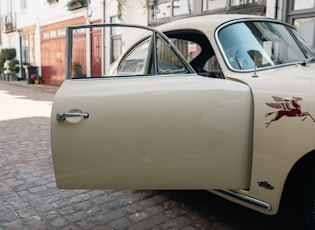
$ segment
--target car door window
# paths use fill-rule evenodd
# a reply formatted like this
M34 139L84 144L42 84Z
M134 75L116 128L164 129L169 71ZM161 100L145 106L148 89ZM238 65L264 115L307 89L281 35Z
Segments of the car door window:
M182 60L175 53L171 48L169 44L165 42L165 40L158 36L157 43L156 48L157 46L157 68L158 74L175 74L190 73L186 68Z
M123 60L120 65L118 69L118 73L121 75L137 75L146 74L145 69L147 59L148 61L149 49L149 39L147 39L134 48Z
M119 75L156 75L175 74L192 73L186 67L184 63L167 42L161 37L157 36L156 42L156 46L150 44L153 39L149 38L142 42L130 51L126 56L121 62L119 66L117 71ZM156 74L155 71L155 66L154 55L156 55ZM154 47L156 48L154 53Z

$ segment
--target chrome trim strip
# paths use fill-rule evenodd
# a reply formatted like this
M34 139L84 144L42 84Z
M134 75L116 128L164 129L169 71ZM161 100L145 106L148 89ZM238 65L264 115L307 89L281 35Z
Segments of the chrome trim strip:
M214 190L216 191L223 194L237 199L258 207L265 209L269 211L272 209L271 205L267 203L256 199L245 195L240 193L235 192L231 190L225 189L220 189L218 190Z

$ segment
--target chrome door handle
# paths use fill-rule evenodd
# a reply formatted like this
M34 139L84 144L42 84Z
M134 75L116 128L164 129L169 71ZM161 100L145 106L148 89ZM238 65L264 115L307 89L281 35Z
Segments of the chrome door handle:
M56 119L59 121L64 121L66 118L71 117L79 117L88 118L89 116L89 114L87 112L83 113L68 113L61 112L57 113Z

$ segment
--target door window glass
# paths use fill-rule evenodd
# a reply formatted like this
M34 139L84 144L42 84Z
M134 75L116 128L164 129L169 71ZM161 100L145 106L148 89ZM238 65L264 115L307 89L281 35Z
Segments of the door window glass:
M169 74L182 73L186 73L187 71L184 64L165 41L159 37L157 41L157 65L158 74Z
M118 69L118 73L120 74L129 75L134 75L145 74L145 70L146 62L148 56L149 50L149 39L148 39L143 42L134 48L121 63Z
M209 72L214 71L222 71L216 56L214 54L206 63L204 67L204 70Z

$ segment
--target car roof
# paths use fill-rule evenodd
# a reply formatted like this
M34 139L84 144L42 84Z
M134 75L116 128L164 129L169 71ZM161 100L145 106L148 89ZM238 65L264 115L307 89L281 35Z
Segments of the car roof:
M224 23L235 20L240 19L246 19L265 18L265 17L253 15L235 14L217 14L213 15L199 16L182 19L176 20L156 27L159 31L165 32L175 30L177 30L194 29L202 31L206 29L215 30L216 28Z

